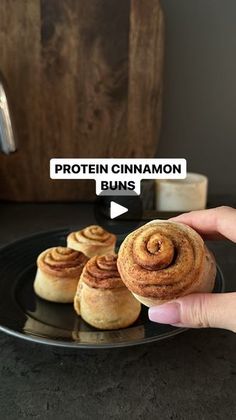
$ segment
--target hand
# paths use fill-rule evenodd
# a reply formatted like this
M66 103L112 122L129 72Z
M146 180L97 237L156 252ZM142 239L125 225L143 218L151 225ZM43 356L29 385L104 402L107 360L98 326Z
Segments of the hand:
M151 321L182 327L200 328L203 327L224 328L236 332L236 293L214 294L204 294L194 294L179 298L174 301L155 307L149 308L149 317ZM192 227L205 239L218 239L227 238L236 243L236 209L228 207L221 207L213 209L190 212L171 219L171 220L186 224Z

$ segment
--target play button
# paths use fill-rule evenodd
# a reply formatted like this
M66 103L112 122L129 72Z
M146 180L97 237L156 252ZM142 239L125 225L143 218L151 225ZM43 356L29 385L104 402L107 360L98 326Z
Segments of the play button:
M110 204L110 218L113 219L117 218L118 217L127 212L128 212L128 208L125 207L113 201L111 201Z
M140 224L142 217L142 203L141 198L134 193L133 195L129 196L102 195L98 196L95 203L94 210L95 217L97 224L101 226L107 230L115 234L125 234L130 232L134 230Z

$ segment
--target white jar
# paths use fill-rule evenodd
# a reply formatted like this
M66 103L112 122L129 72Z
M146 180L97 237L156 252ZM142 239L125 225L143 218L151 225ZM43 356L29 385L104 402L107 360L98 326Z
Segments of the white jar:
M205 209L207 201L208 179L207 177L201 174L193 173L188 173L186 179L182 180L155 180L156 190L156 210L161 211L178 211L183 212L187 211Z

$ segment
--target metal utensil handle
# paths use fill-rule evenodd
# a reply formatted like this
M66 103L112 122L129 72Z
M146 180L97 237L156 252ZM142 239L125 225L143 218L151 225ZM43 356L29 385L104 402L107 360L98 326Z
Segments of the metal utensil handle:
M2 83L0 81L0 147L5 154L8 154L15 151L16 149L15 141L14 136L12 124L10 115L8 102L4 87Z

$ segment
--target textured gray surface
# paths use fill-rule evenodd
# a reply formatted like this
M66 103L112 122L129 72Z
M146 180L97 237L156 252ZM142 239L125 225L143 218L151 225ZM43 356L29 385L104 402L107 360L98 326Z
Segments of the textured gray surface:
M236 415L236 400L235 396L236 384L236 334L221 330L191 330L168 341L160 343L125 349L90 351L72 351L47 347L23 341L0 333L1 354L0 359L0 418L4 420L23 418L50 419L147 419L234 419ZM0 246L21 237L39 231L83 223L91 223L93 219L92 207L85 205L20 205L0 204ZM227 290L236 290L235 275L235 247L226 241L210 244L223 271L226 279Z

